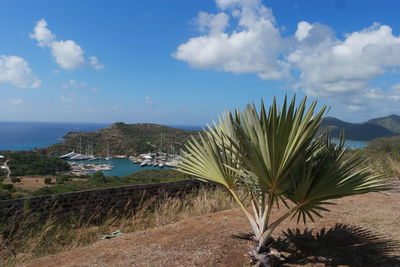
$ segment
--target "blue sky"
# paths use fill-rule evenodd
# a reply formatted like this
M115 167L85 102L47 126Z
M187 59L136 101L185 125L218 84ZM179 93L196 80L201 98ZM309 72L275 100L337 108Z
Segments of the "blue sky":
M59 121L82 122L149 122L169 124L201 125L207 123L227 109L242 108L249 102L259 103L261 97L268 104L275 94L280 101L287 94L306 95L332 107L329 115L348 121L360 121L399 112L400 94L400 25L398 17L400 2L393 0L372 1L346 0L273 0L269 1L249 0L217 0L189 1L185 0L111 1L25 1L2 1L0 12L0 92L0 121Z

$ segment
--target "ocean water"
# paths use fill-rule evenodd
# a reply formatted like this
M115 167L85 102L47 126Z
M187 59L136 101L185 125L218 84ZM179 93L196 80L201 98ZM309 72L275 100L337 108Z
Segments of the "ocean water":
M63 136L72 131L94 131L108 126L111 124L87 123L65 123L43 122L0 122L0 151L9 150L15 151L26 150L30 150L36 148L42 148L62 141ZM141 167L137 164L134 164L127 159L113 159L109 162L115 167L111 170L102 172L108 176L125 176L140 170L147 169L160 169L157 167ZM366 143L362 141L355 141L349 140L345 144L351 149L359 149L365 147ZM202 126L172 125L168 126L189 130L200 130ZM100 162L92 161L89 163L106 163L105 160L99 160Z
M75 131L94 131L108 126L110 124L82 123L65 123L43 122L0 122L0 151L9 150L15 151L26 150L30 150L36 148L42 148L62 141L62 137L66 135L68 132Z
M149 166L141 167L140 164L135 164L131 162L131 161L127 159L123 159L113 158L114 159L107 160L103 159L99 159L87 161L75 161L76 163L95 164L110 164L114 167L110 170L102 171L102 173L106 176L114 176L121 177L143 170L161 170L161 168L152 166ZM162 169L168 169L171 167L165 167ZM89 173L94 173L94 171L90 171Z
M364 141L357 141L351 140L347 140L346 139L345 144L348 148L353 150L356 149L360 149L365 148L365 147L367 143Z

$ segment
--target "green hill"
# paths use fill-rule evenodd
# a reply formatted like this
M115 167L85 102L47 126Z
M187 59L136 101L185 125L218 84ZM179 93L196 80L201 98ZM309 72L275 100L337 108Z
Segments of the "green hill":
M131 155L158 150L163 146L163 151L172 153L180 150L186 141L191 135L195 135L198 131L192 131L180 129L154 124L147 123L137 124L127 124L120 122L94 132L71 132L64 136L64 142L50 146L43 150L49 154L60 155L74 151L80 153L85 153L93 148L93 154L97 156L107 156L107 142L109 149L109 155ZM346 134L346 138L352 140L367 141L377 138L394 136L400 134L400 116L396 115L389 115L391 116L373 119L363 123L350 123L331 117L324 118L322 128L329 127L332 136L338 137L341 130L344 129Z
M367 122L369 122L378 125L379 125L397 134L400 134L400 116L398 115L393 114L388 116L372 119Z
M139 153L153 152L161 148L161 141L164 152L172 152L177 151L182 148L185 141L197 131L192 131L180 129L154 124L147 123L139 124L127 124L120 122L94 132L71 132L62 138L66 141L47 147L45 151L50 154L60 155L74 151L80 153L85 153L93 148L93 154L97 156L107 156L107 142L109 149L109 155L133 155Z
M341 130L344 130L345 132L346 139L362 141L366 141L382 137L387 137L392 136L397 134L382 126L377 124L370 121L362 123L352 123L346 122L332 117L328 117L323 120L322 128L328 127L332 136L337 137L339 136Z

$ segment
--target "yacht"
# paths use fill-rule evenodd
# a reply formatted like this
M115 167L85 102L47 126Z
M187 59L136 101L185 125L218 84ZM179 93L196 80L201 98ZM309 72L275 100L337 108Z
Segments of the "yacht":
M64 159L68 159L77 155L79 155L79 154L73 151L71 152L66 154L59 157L59 158Z
M142 167L144 167L148 165L149 164L151 164L151 161L149 160L145 160L139 165Z

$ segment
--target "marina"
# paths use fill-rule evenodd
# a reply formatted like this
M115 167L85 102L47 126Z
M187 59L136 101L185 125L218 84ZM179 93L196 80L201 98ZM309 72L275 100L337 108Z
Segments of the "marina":
M101 159L88 160L74 161L68 161L73 168L73 173L78 175L83 174L92 174L97 171L101 171L105 176L114 176L121 177L143 170L160 170L160 167L151 165L142 166L138 163L134 163L127 158L110 158L109 160ZM165 169L172 168L169 166L164 166Z

